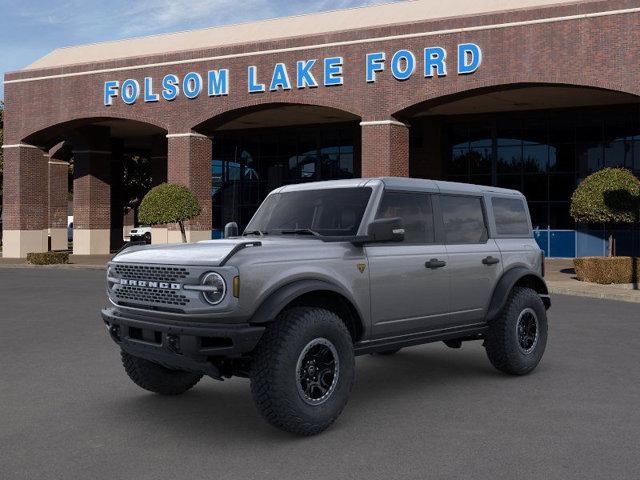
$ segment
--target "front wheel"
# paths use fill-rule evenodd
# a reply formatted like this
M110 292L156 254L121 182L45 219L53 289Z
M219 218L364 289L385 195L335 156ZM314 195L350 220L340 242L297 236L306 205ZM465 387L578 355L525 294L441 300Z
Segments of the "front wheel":
M354 382L355 368L353 345L349 332L339 317L330 311L320 308L296 307L281 313L275 321L268 326L255 351L251 371L251 391L258 410L267 421L278 428L293 433L307 436L317 434L329 427L339 416L346 404Z
M493 366L500 371L514 375L522 375L530 372L537 366L543 355L547 340L547 320L545 307L537 292L529 288L515 287L511 292L501 315L491 323L485 337L485 346L488 357Z

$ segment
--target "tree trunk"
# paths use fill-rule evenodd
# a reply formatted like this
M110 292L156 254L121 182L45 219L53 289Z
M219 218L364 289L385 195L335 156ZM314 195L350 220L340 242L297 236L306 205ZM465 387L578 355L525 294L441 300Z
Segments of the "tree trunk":
M182 242L185 243L187 243L186 235L184 225L182 221L179 221L178 224L180 228L182 238Z
M610 234L608 240L608 256L610 257L614 256L614 238L612 234Z

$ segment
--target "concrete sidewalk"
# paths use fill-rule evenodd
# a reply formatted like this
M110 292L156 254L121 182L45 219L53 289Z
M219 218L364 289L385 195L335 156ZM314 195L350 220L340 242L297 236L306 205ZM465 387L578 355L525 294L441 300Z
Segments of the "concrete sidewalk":
M634 288L634 284L608 285L604 285L593 283L580 281L576 279L572 259L547 259L545 277L550 293L571 295L602 299L615 300L640 303L640 290Z
M69 264L41 265L34 265L27 263L26 259L4 258L0 258L0 268L4 267L17 268L65 268L72 269L76 268L87 269L106 269L106 264L112 257L112 255L72 255L69 256Z

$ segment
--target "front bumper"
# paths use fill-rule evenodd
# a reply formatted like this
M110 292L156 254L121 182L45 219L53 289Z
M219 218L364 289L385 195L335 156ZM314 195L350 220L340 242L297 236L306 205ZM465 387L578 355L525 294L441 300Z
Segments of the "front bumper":
M265 327L246 324L213 324L191 323L176 321L162 321L144 316L138 316L128 313L124 314L115 308L102 309L102 317L113 340L127 353L158 363L167 367L206 374L215 378L220 378L219 372L212 362L212 358L238 358L253 350L263 334Z

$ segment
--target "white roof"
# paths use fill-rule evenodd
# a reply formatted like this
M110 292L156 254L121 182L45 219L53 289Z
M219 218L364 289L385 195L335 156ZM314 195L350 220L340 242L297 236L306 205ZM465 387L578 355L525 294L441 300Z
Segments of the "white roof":
M402 2L324 12L180 32L62 48L57 49L28 66L24 70L56 67L75 64L99 62L132 57L158 55L205 48L210 48L319 34L436 19L475 15L492 12L522 9L552 5L584 3L579 0L411 0Z

